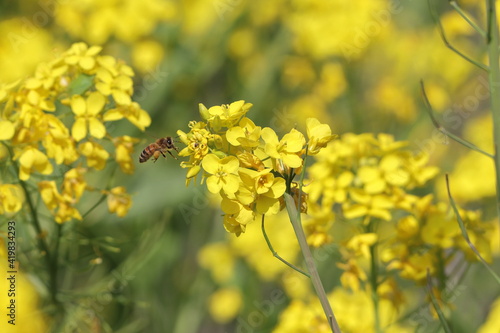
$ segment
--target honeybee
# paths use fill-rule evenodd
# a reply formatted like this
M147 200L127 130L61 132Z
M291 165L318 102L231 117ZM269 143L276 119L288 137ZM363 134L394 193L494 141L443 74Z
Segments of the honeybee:
M171 150L179 151L175 146L172 137L164 137L166 138L161 138L147 146L142 152L139 158L139 163L144 163L152 157L154 158L154 163L159 158L160 154L166 158L165 152L169 153L172 157L176 158L171 152Z

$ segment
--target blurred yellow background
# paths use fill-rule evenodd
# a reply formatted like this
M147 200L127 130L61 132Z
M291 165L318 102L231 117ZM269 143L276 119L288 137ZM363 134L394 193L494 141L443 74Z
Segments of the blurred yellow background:
M113 182L126 187L134 203L125 218L110 215L103 204L82 219L63 224L63 233L74 233L78 238L66 239L61 245L68 253L60 270L61 298L72 299L64 324L75 332L172 332L177 333L256 332L287 331L282 321L278 326L280 313L289 305L289 296L307 301L310 287L304 279L275 259L267 248L256 224L238 238L226 234L213 198L202 185L185 187L185 171L171 157L139 165L138 158L143 148L160 137L175 136L178 129L186 131L189 120L199 120L198 103L211 106L242 100L252 103L251 118L258 126L271 126L280 136L294 127L305 131L305 120L313 116L330 125L334 133L390 133L398 140L407 140L409 151L429 153L430 163L442 169L435 184L419 190L447 201L444 174L448 172L458 204L483 211L484 220L495 219L494 163L437 132L426 113L420 89L420 80L424 81L431 102L443 126L493 153L487 74L448 49L441 38L426 2L399 0L322 1L286 0L265 1L223 0L94 0L74 1L52 0L0 1L0 86L31 76L39 64L57 57L76 41L104 47L102 52L124 61L134 69L134 99L153 118L145 133L125 122L112 123L115 134L137 136L141 141L135 147L135 171L132 175L116 172ZM485 321L489 307L500 288L473 267L464 280L459 281L452 320L458 332L475 332ZM482 38L444 0L433 5L451 42L475 60L486 61ZM334 296L359 305L356 309L341 309L361 322L368 295L356 296L337 289L340 273L333 263L340 255L338 248L330 249L331 260L319 263L327 290L335 290ZM278 216L269 225L268 232L280 254L293 261L299 249L287 240L294 237L285 216ZM23 293L36 295L38 263L26 261L33 248L26 242L34 233L20 231L20 262L27 267L18 287ZM429 332L437 327L434 318L417 313L395 332ZM44 295L39 295L40 307L48 316L33 316L37 329L18 328L17 332L45 332L55 309L44 308ZM459 2L479 23L485 20L484 2L463 1ZM292 324L302 305L293 303L285 314ZM108 181L98 174L89 176L91 185ZM22 212L13 218L20 225L29 218ZM351 332L369 332L369 328L358 328L353 324ZM498 324L492 328L481 332L499 332ZM24 306L37 309L29 299Z

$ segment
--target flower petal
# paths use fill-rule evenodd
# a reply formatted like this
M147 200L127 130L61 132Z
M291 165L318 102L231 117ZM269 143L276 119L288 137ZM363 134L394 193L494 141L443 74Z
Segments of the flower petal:
M208 154L203 158L202 162L202 166L205 171L211 174L214 174L219 170L220 160L215 154ZM212 192L214 193L218 193L218 191L216 192Z
M77 118L75 122L72 127L72 135L75 140L78 141L82 140L87 134L87 123L85 119L83 118Z
M220 182L220 178L215 176L209 176L206 181L207 187L210 192L215 194L219 193L222 187L222 183Z
M0 140L9 140L14 136L15 132L14 124L12 122L4 120L1 120L0 123Z
M100 139L104 137L106 133L106 129L105 127L98 119L94 118L91 118L87 121L89 121L89 130L91 135L96 138Z
M103 108L106 102L105 98L101 93L97 92L93 92L88 96L87 101L87 114L92 115L97 115Z
M86 105L85 101L83 97L79 95L74 95L71 99L70 105L73 112L75 114L80 116L85 114L86 110Z

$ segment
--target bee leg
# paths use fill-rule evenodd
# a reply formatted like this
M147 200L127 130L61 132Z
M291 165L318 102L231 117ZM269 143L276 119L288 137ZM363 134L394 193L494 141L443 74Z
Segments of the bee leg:
M178 159L168 150L167 151L174 159Z

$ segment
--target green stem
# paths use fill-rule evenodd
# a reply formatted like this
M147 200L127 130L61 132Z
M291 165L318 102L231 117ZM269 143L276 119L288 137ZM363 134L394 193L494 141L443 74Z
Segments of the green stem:
M35 228L37 234L38 244L41 250L45 253L44 257L49 271L49 288L51 297L54 304L58 304L57 297L57 264L51 254L48 246L43 235L43 230L37 215L36 210L25 182L23 180L19 180L19 183L23 189L29 209L32 221Z
M303 231L300 219L300 212L298 211L293 198L289 193L285 193L284 195L287 211L293 227L303 255L305 260L306 265L311 277L311 281L317 294L333 333L339 333L341 332L328 300L322 283L319 276L312 254L308 245L304 231Z
M444 329L445 333L450 333L452 332L447 321L445 316L439 304L439 302L435 296L433 290L432 285L432 281L429 269L427 269L427 285L428 293L431 299L431 302L435 310L438 315L438 317L443 329Z
M437 254L438 264L437 270L438 286L438 290L441 292L445 291L447 279L445 270L445 266L446 264L444 258L444 254L442 250L443 249L439 249Z
M293 269L309 278L311 276L299 268L285 260L275 251L269 239L265 230L265 225L264 220L265 222L265 215L262 215L262 219L261 228L265 239L268 246L274 257L281 261L285 264Z
M448 175L446 175L446 183L449 200L453 210L457 218L463 237L471 249L476 255L480 261L490 273L494 277L498 284L500 284L500 276L496 274L496 273L485 260L474 245L470 240L467 230L458 210L458 208L451 194L449 183Z
M496 5L495 0L487 0L488 12L488 29L489 27L487 40L489 64L490 69L489 76L491 110L493 118L493 122L495 155L496 184L497 202L497 212L500 217L500 155L499 151L500 143L500 91L498 88L500 84L499 49L499 35L497 18L496 13Z
M459 143L470 149L478 152L490 158L494 158L494 155L488 153L484 151L470 142L457 136L450 132L441 125L434 116L434 112L431 104L426 93L423 81L420 81L422 94L423 96L424 102L426 106L426 110L428 113L435 128L446 136L449 137Z
M431 1L429 0L428 0L428 4L432 17L435 21L438 27L438 30L442 40L448 48L461 57L472 64L488 72L489 68L483 64L479 62L474 60L468 56L461 52L450 43L447 38L443 27L438 15L435 10L431 5Z
M34 205L26 183L22 180L18 180L25 194L33 224L35 228L39 245L41 252L45 253L44 257L49 271L49 281L48 285L52 301L56 306L58 305L57 294L57 265L56 258L51 255L49 248L47 244L43 235L43 231Z
M378 285L378 270L376 252L376 245L372 245L370 248L370 255L371 259L370 262L370 266L371 272L370 281L372 292L372 298L374 307L375 327L375 331L378 333L382 332L381 328L380 317L379 304L377 291Z
M37 211L30 194L27 183L19 178L20 169L14 158L13 152L10 146L2 142L8 151L17 176L19 180L19 183L24 192L33 224L37 234L38 245L42 253L48 269L49 271L49 278L48 287L52 301L55 306L59 305L57 298L57 258L51 256L50 250L43 235L43 232L40 221L37 214Z
M377 292L378 286L378 269L377 260L378 262L377 253L377 244L373 244L375 245L370 246L370 269L371 273L370 276L371 294L374 308L375 330L378 333L382 333L380 318L379 301ZM368 232L375 232L375 222L372 221L368 226Z
M462 16L463 19L471 25L482 37L486 37L486 32L482 29L473 21L469 18L461 8L456 1L450 1L450 5L456 10L458 14Z
M103 194L96 203L83 214L82 215L82 219L83 219L89 214L96 208L106 199L107 195L105 194Z

